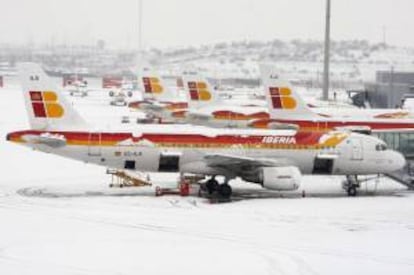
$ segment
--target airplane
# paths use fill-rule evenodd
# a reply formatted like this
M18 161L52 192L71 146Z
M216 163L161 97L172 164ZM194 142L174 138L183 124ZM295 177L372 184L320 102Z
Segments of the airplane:
M232 179L239 177L248 182L259 184L267 189L288 191L299 189L301 174L355 175L355 181L349 180L346 187L349 196L357 195L358 180L357 175L388 173L402 168L405 164L405 159L400 153L388 149L383 141L371 136L347 132L300 132L292 130L230 129L209 128L204 126L172 125L142 125L123 128L123 124L116 125L114 129L100 130L88 125L38 65L31 63L23 63L18 66L22 85L25 103L30 124L30 129L8 133L6 140L45 152L76 160L116 169L137 170L144 172L175 172L199 175L210 178L204 185L207 191L229 199L233 190L228 183ZM219 184L215 176L224 176L224 182Z
M206 106L206 100L213 104L208 105L234 106L245 107L266 107L266 101L261 99L249 98L239 98L235 99L235 96L227 91L221 90L221 95L219 93L221 88L213 87L208 80L199 73L189 71L191 72L183 72L182 77L183 85L186 92L187 99L189 103L189 107L194 109Z
M134 89L132 84L131 83L123 82L119 88L111 88L109 92L109 93L110 98L111 96L110 105L117 106L128 106L127 97L131 98L133 95Z
M178 100L174 98L178 97L165 84L162 78L155 73L149 70L145 70L142 79L145 94L152 94L153 98L132 102L128 105L131 109L144 111L152 117L157 118L159 123L191 123L219 128L234 127L244 128L248 126L251 121L258 118L268 118L267 109L263 100L233 100L220 98L216 91L209 83L206 79L199 74L191 72L185 72L182 78L186 95L186 100ZM164 95L164 99L157 98L156 93Z
M146 112L150 112L151 116L155 114L159 116L159 113L169 111L179 110L188 108L188 104L186 101L177 99L177 95L166 85L164 79L152 70L144 68L140 74L139 79L142 87L143 95L142 100L133 101L128 104L129 108L133 110L138 110Z
M293 124L298 126L300 130L311 131L347 130L365 133L373 133L390 132L395 131L400 132L414 131L414 118L410 118L407 112L400 110L377 109L373 110L369 109L365 110L340 108L333 109L325 108L310 108L293 88L290 84L276 68L269 66L262 66L261 69L266 98L270 112L270 119L255 120L251 123L253 128L268 128L273 123L280 123Z
M215 90L208 81L197 73L185 73L182 77L189 106L189 108L184 110L178 110L171 112L168 118L178 123L188 123L221 128L249 128L251 122L257 119L261 119L270 118L266 107L257 105L254 101L250 102L244 102L229 100L224 100L220 98Z
M71 96L78 96L83 97L87 96L90 90L88 89L87 85L87 81L83 80L76 79L74 80L69 80L66 82L66 86L65 89L69 92Z
M363 132L363 133L382 130L388 122L388 129L401 129L403 130L412 129L414 120L410 120L410 117L414 118L405 111L399 110L390 111L381 109L370 110L366 110L346 108L329 108L313 107L303 101L297 93L291 88L294 101L297 97L298 108L294 108L294 112L286 108L280 110L296 116L304 110L303 117L309 118L313 127L309 127L309 123L301 123L297 120L289 120L283 119L285 116L276 111L272 103L272 96L266 92L265 101L267 105L266 108L261 107L260 101L256 101L249 105L233 105L228 101L221 101L216 98L214 92L211 93L211 99L207 95L204 99L197 94L197 88L195 84L198 84L205 88L204 93L214 90L205 79L201 78L196 74L192 74L196 76L184 77L184 82L189 99L189 109L185 110L178 110L170 113L168 119L175 118L174 122L186 122L214 127L266 128L267 129L285 129L300 128L304 130L313 130L323 131L340 129ZM327 119L330 117L335 117L339 119ZM399 118L404 120L396 122ZM267 92L269 87L264 87ZM341 116L335 114L342 114Z
M170 101L150 101L146 100L129 103L129 107L135 110L140 110L146 112L151 117L156 119L147 121L162 123L194 124L220 128L248 128L252 121L258 119L269 118L267 107L260 106L253 100L244 103L240 101L228 100L224 100L220 98L213 87L209 84L207 80L196 73L184 73L183 78L187 100L174 102ZM172 93L166 86L161 78L152 73L143 76L143 81L146 93L162 93L169 94L172 99ZM297 126L291 125L277 125L274 123L271 127L279 129L294 128Z
M136 110L147 110L149 109L159 111L174 111L178 110L181 111L190 108L197 108L201 106L205 106L208 104L213 105L219 103L223 105L232 105L246 107L265 107L265 101L263 100L250 99L242 101L240 99L236 101L228 99L223 99L219 98L217 92L209 85L207 80L198 74L185 72L183 74L184 78L190 74L197 75L196 79L193 77L192 81L196 81L202 85L209 89L209 98L199 99L193 92L192 95L188 86L183 83L186 93L186 100L177 99L177 92L173 92L171 88L166 85L164 79L155 72L147 68L144 68L141 74L140 79L142 83L142 87L144 92L144 99L141 101L130 102L129 107ZM184 81L181 77L180 80Z

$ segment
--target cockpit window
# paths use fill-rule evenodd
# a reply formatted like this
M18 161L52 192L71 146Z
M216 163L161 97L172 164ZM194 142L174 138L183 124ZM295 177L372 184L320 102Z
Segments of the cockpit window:
M379 151L383 151L387 150L387 146L384 144L377 144L376 146L376 150Z

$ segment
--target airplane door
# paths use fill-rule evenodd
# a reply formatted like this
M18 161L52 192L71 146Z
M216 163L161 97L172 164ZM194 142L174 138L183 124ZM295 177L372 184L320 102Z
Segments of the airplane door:
M158 171L161 172L178 172L179 170L179 165L181 154L179 153L165 153L165 152L160 154L159 162L159 166Z
M312 173L315 174L324 175L328 175L332 174L334 165L334 159L324 158L316 157L314 161L314 165Z
M101 133L91 133L93 132L89 133L88 144L88 155L91 156L101 156L101 146L102 142L101 137Z
M363 158L363 144L362 139L358 138L354 138L352 139L351 140L352 150L352 154L351 159L354 160L362 160Z

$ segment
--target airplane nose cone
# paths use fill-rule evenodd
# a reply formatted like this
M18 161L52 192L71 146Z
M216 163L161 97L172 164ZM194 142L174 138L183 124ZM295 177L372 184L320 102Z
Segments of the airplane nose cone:
M391 160L392 158L392 162L390 166L390 168L393 170L391 171L395 171L403 169L406 164L406 160L404 156L401 153L397 152L394 151Z

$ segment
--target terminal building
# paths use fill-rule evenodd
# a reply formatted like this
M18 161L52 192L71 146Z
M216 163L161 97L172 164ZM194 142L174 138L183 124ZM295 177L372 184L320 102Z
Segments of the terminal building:
M389 71L378 71L376 74L376 83L366 83L363 97L368 103L372 108L398 108L402 106L407 98L414 98L414 72L399 72L391 70ZM385 141L390 148L400 151L405 155L407 159L414 160L414 131L412 132L398 132L378 133L377 136ZM359 93L360 98L362 97Z
M372 108L396 108L401 107L407 97L414 97L414 72L397 72L392 70L390 71L378 71L376 74L376 82L372 83L365 83L365 98L368 102Z
M405 156L407 160L412 161L410 162L414 161L414 131L412 132L384 132L372 134L374 135L385 141L390 149L392 149L396 150L400 152Z
M376 81L373 83L365 83L365 91L356 91L352 97L354 104L358 106L376 108L401 108L410 99L414 99L414 72L400 72L391 70L389 71L378 71L376 74ZM414 129L413 131L389 132L378 132L373 134L386 142L389 148L401 152L406 158L408 162L407 164L406 170L399 174L394 175L394 179L397 180L413 189L414 187L413 181L414 175Z

